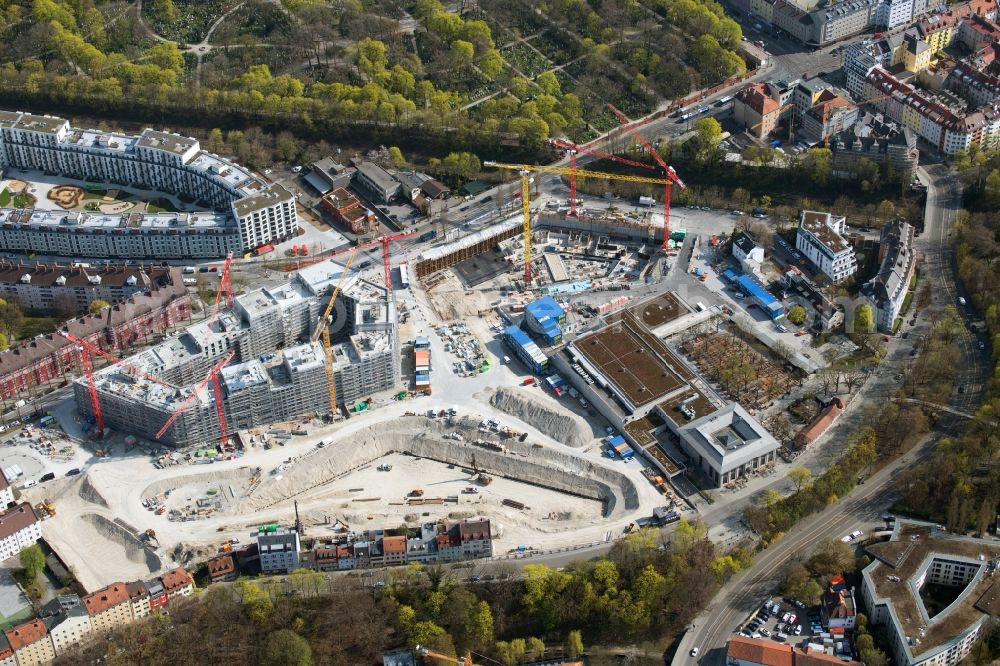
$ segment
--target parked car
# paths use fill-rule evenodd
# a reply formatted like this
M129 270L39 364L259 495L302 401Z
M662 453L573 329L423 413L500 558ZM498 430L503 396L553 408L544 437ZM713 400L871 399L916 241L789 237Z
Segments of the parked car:
M82 471L78 468L73 468L68 471L67 470L66 476L72 476L79 475Z
M691 649L690 654L691 657L696 657L699 653L699 647L695 647Z

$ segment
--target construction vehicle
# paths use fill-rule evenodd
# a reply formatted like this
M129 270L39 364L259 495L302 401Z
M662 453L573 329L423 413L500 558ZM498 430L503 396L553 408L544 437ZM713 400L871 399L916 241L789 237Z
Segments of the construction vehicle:
M483 473L479 473L475 480L482 485L486 486L490 485L493 481L492 477L488 476Z
M444 660L462 666L476 666L472 661L471 656L463 657L455 657L435 652L418 644L415 647L415 651L420 657Z
M662 247L664 254L669 250L668 240L670 235L670 211L672 187L675 183L685 190L686 186L678 176L675 170L664 161L657 150L653 148L635 128L635 124L630 124L626 116L612 104L608 103L609 108L623 125L624 131L634 137L661 168L666 176L664 180L663 213L664 221Z
M150 529L145 530L144 534L147 541L150 542L155 541L159 545L158 539L155 532L152 528L148 528Z
M46 500L37 504L35 508L37 513L41 515L42 518L47 518L57 515L54 506L50 500L46 499Z
M413 490L409 493L410 498L411 497L422 497L424 494L424 490L421 488L417 488Z

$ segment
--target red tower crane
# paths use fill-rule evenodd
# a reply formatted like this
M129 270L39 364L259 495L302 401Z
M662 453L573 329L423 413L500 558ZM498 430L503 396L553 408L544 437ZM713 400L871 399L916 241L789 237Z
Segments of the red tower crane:
M60 333L65 339L78 346L81 359L81 365L86 376L90 401L97 431L98 438L102 437L105 429L105 423L94 376L92 356L96 355L101 357L113 364L123 368L128 371L165 386L170 386L166 382L107 352L89 342L66 333Z
M346 247L313 257L308 260L285 264L285 271L296 270L300 268L324 261L348 252L362 250L378 245L382 246L383 263L386 288L391 291L390 242L414 235L415 231L411 230L394 234L379 236L370 241L353 246Z
M623 129L637 140L664 171L665 175L664 186L663 209L664 224L662 246L664 252L668 251L668 242L670 234L670 226L669 221L672 185L676 183L684 190L686 186L676 173L676 171L663 160L658 151L655 150L635 128L635 124L629 124L628 118L612 104L608 103L609 108L623 125Z
M632 166L654 170L656 166L646 163L632 160L560 139L549 139L548 144L556 148L565 150L570 154L571 168L575 170L577 166L577 153L583 153L590 154L600 158ZM576 174L570 174L570 216L577 217L577 191Z
M206 338L210 331L211 325L217 320L218 316L220 300L223 293L226 293L226 303L227 307L232 307L233 301L230 273L233 256L231 251L227 256L222 271L219 275L220 281L208 322L208 329L206 333Z
M212 368L201 382L195 387L190 396L182 402L167 421L155 435L154 439L159 440L173 424L191 405L197 398L200 393L205 389L209 382L213 383L212 389L219 425L221 443L225 449L228 444L228 431L222 398L221 387L218 380L218 374L235 356L236 351L230 351L218 362Z

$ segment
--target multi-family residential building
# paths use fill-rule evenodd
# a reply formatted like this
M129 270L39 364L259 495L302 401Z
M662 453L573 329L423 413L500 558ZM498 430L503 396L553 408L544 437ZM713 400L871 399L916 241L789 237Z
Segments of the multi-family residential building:
M909 23L914 17L923 14L927 9L927 0L881 0L876 8L875 25L881 28L889 30L898 26Z
M879 253L880 266L877 274L862 286L861 293L873 306L877 326L880 331L890 334L893 330L896 319L899 315L911 281L915 273L916 261L912 246L914 231L913 227L903 220L897 220L883 226L881 230Z
M395 566L407 563L407 557L406 536L386 536L381 539L381 547L383 558L382 562L383 566Z
M299 560L300 566L324 571L331 571L386 566L397 566L412 562L457 561L464 559L488 557L493 556L493 533L489 519L475 519L443 524L429 522L411 530L405 535L386 536L383 529L368 530L353 537L349 540L336 543L318 543L312 550L301 552Z
M146 588L149 594L149 607L151 612L166 605L168 601L168 596L164 589L163 585L159 578L155 578L145 582Z
M89 616L79 597L75 595L58 596L50 602L43 608L41 616L50 637L55 655L59 656L90 639L93 631Z
M471 520L467 519L461 521L457 526L461 543L463 556L469 558L489 557L493 555L491 525L488 519Z
M0 632L0 666L18 666L15 654L4 632Z
M1000 585L995 574L1000 563L1000 549L994 541L944 532L935 524L897 519L890 540L866 545L865 550L873 560L862 572L861 592L871 625L886 627L888 647L895 664L902 666L951 666L962 661L989 626L990 617L1000 612ZM932 609L924 598L926 586L947 590L951 602L943 608L937 606Z
M63 330L74 337L85 340L109 352L122 351L191 317L191 296L180 280L164 286L154 284L148 293L135 294L99 313L84 315L63 323ZM45 334L19 343L0 354L0 394L4 399L29 398L40 392L37 387L60 381L75 370L80 360L74 344L61 335Z
M831 87L824 79L817 77L807 79L802 79L797 82L792 91L791 102L794 106L794 110L796 118L802 118L819 100L822 94Z
M751 134L759 138L767 137L776 129L781 113L781 103L773 97L767 83L754 83L741 90L734 98L733 107L733 120Z
M178 567L164 573L160 578L160 580L167 595L168 601L172 601L177 598L190 596L194 590L194 583L192 575L187 570L182 567Z
M125 584L126 590L128 594L133 617L137 620L149 616L151 612L149 591L145 583L141 581L133 581Z
M207 564L208 572L211 582L222 582L235 580L238 574L235 559L231 554L227 553L208 560Z
M985 18L977 15L971 15L964 18L959 24L955 41L961 44L970 52L975 53L990 45L1000 41L1000 26Z
M852 276L857 270L857 263L853 248L849 242L842 236L846 228L846 219L842 216L835 216L828 212L802 211L796 239L796 248L801 252L816 266L819 271L833 282L838 283Z
M365 281L359 272L329 260L302 269L281 285L258 288L236 298L233 308L222 311L214 321L203 321L188 327L184 332L129 358L129 362L173 386L132 376L124 377L113 366L93 373L107 426L152 439L214 364L231 351L238 356L219 373L229 431L295 418L330 402L324 347L311 339L329 299L339 283L337 316L331 330L334 380L338 402L347 405L376 392L397 386L400 370L395 303L385 286ZM174 445L204 441L216 437L218 412L209 400L200 400L188 407L158 441ZM74 386L79 411L89 413L90 395L87 383L82 377Z
M138 136L72 128L65 119L5 111L0 113L0 167L43 171L90 181L102 181L181 195L215 209L215 213L110 214L70 212L63 213L10 209L0 210L0 245L9 250L76 256L153 258L217 257L292 237L299 227L294 196L279 184L268 184L248 170L232 162L201 150L197 139L146 129Z
M18 666L39 666L50 662L55 659L56 654L44 620L36 618L28 622L16 626L4 632L16 659Z
M831 165L834 177L850 178L855 170L859 161L865 159L882 166L888 163L903 182L908 182L915 176L919 158L916 135L910 128L885 120L882 114L862 113L854 125L831 138L829 146L833 154Z
M0 511L6 511L15 502L12 488L4 475L0 472Z
M831 136L852 127L858 118L858 107L847 99L829 90L825 90L819 96L813 106L800 116L800 137L811 143L826 143Z
M0 297L10 302L15 300L24 311L50 314L53 310L75 315L88 312L88 305L96 299L112 304L157 287L183 284L180 269L154 265L83 265L75 262L64 265L0 259Z
M299 567L300 542L299 535L295 529L279 528L275 530L259 531L257 537L257 543L261 569L262 573L283 572L289 572Z
M130 597L125 583L114 583L83 597L83 605L89 616L94 632L105 633L117 627L131 623L134 619Z
M0 560L6 560L18 554L22 549L35 544L41 537L40 523L36 514L30 503L24 502L0 514Z

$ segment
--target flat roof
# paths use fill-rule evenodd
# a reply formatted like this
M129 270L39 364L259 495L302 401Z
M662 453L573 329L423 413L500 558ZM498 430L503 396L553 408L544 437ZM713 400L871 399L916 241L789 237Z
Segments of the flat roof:
M238 215L242 216L273 205L284 200L293 199L292 194L283 186L276 183L272 183L258 193L245 197L234 202L233 205L234 209Z
M675 357L659 339L643 327L629 311L622 316L598 331L584 335L572 343L572 348L582 356L635 407L660 399L681 387L685 383L676 368L683 368L683 364Z
M652 329L674 320L688 312L687 308L683 306L674 293L670 292L665 292L655 297L643 301L627 309L648 327Z
M180 155L182 155L199 144L195 138L181 136L177 134L159 131L148 128L144 129L138 140L138 145L142 147L156 149L170 152Z
M914 656L937 647L958 635L985 614L976 606L993 584L993 578L984 574L991 560L1000 559L1000 544L941 531L934 524L898 519L890 541L868 545L865 550L877 559L864 570L864 576L875 589L875 596L890 603L898 630L903 636L920 637L920 643L907 646ZM981 570L968 589L948 608L926 621L920 610L924 603L915 596L912 580L923 568L929 557L960 558L971 564L981 564ZM898 582L888 579L890 575L899 578Z
M849 250L851 245L830 226L832 216L829 212L803 211L800 220L800 228L810 232L821 243L834 254Z

